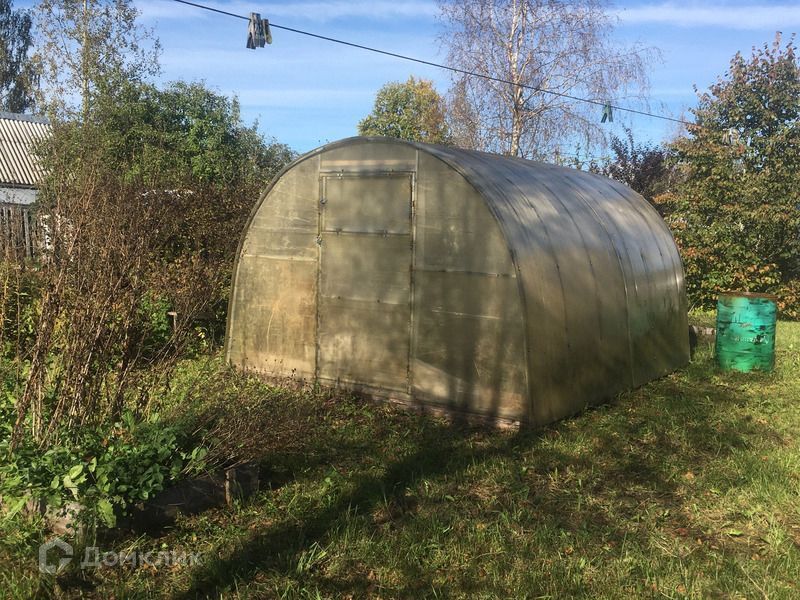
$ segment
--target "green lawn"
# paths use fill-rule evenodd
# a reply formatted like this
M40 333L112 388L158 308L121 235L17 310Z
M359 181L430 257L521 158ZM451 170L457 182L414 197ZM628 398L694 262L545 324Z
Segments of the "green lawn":
M701 345L690 367L575 417L539 431L501 432L458 426L357 400L307 396L314 417L287 451L270 451L263 457L265 489L244 505L183 518L162 536L128 535L100 539L104 549L193 551L203 555L199 566L166 568L70 570L55 579L37 575L36 551L44 536L37 523L4 523L0 548L0 593L18 597L41 596L110 598L193 597L383 597L592 597L799 598L800 568L800 323L779 323L777 368L773 374L722 374L714 368L710 347Z

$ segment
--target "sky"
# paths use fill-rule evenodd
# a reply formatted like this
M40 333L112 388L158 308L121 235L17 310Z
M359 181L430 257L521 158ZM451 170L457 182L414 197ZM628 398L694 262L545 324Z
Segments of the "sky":
M247 22L167 0L134 0L144 26L152 29L162 44L162 81L201 80L217 92L238 97L245 123L258 122L259 131L303 153L334 140L356 135L357 122L371 111L376 91L388 81L405 81L410 75L432 79L441 94L451 85L448 71L342 46L274 28L273 44L262 49L246 50ZM701 92L723 75L737 50L748 56L752 49L773 41L776 31L782 31L785 39L800 29L800 2L787 0L718 0L698 1L618 0L609 9L618 20L611 39L623 47L639 43L659 49L661 59L649 66L649 106L634 105L621 98L614 102L673 117L690 117L688 110L696 105L695 84ZM198 3L246 16L255 11L272 23L435 62L445 61L439 43L438 7L435 0L313 0L270 2L255 0L193 0ZM622 135L622 126L631 126L636 141L657 143L676 135L679 125L651 118L625 116L616 112L613 124L606 125L610 134ZM598 122L603 111L598 106Z

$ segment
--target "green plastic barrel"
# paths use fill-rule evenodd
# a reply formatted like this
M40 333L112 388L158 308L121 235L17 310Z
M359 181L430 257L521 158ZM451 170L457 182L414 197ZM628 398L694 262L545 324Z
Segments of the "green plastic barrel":
M724 370L735 370L745 372L755 370L770 371L774 368L776 320L777 310L776 297L772 295L746 292L730 292L719 295L717 309L716 355L719 366Z

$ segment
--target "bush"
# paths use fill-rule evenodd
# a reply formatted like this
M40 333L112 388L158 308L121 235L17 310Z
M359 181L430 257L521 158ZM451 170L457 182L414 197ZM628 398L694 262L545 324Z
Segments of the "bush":
M26 355L30 352L35 335L35 318L41 293L41 279L37 270L24 263L0 259L0 359Z
M137 411L145 408L155 386L164 382L178 357L212 347L221 336L232 265L240 234L259 191L272 175L295 155L284 145L264 141L255 128L242 125L237 102L206 89L202 84L173 84L163 90L141 83L114 79L101 85L82 122L54 123L52 136L38 149L45 174L38 197L38 219L46 226L35 270L37 287L28 291L20 277L0 277L0 319L3 323L0 350L26 366L16 405L17 417L11 447L22 441L21 425L30 414L30 434L42 448L65 443L73 431L120 419L129 400Z
M662 196L656 202L663 208L681 251L686 269L687 289L691 303L710 308L721 291L737 290L778 294L783 317L797 317L800 312L797 290L800 285L800 69L793 40L782 47L779 35L773 45L755 51L749 60L738 54L732 60L729 72L701 96L698 108L694 110L697 125L688 126L690 136L672 145L683 180L676 193Z
M290 454L303 455L321 423L320 412L326 406L313 391L271 385L256 377L243 374L224 364L221 359L206 357L178 362L169 383L150 403L160 411L145 417L126 410L118 420L59 433L56 438L62 441L43 448L30 434L33 416L28 414L22 424L24 434L15 447L10 446L17 416L15 383L10 362L0 362L0 471L0 495L8 513L18 511L28 499L44 500L49 508L57 509L74 500L87 508L85 516L88 521L113 526L116 517L174 483L188 476L251 462L260 463L271 457Z
M0 464L0 493L9 516L19 511L29 499L43 500L49 508L57 509L72 501L81 503L88 511L83 517L89 520L96 519L108 526L114 526L117 514L125 514L131 506L147 500L187 472L200 469L205 451L197 447L190 448L190 439L176 427L163 422L157 413L138 421L131 412L124 413L121 420L108 427L97 427L84 430L77 436L69 436L70 442L43 450L28 436L11 451L10 444L14 416L13 403L7 393L0 409L0 454L5 458Z

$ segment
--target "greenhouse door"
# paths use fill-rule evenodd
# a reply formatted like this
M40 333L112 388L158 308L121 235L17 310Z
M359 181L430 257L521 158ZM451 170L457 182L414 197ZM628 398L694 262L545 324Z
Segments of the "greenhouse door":
M375 174L334 174L321 177L320 224L320 252L318 292L317 378L407 392L411 322L412 202L413 179L410 173Z

